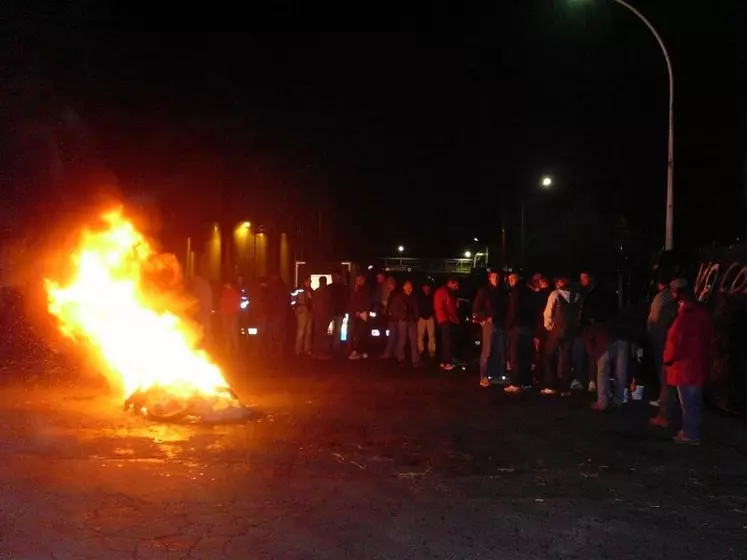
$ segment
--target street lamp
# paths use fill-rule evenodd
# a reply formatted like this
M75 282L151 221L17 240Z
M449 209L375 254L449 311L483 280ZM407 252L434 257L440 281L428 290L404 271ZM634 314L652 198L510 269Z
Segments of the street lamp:
M664 56L667 67L669 83L668 124L667 181L666 211L665 232L665 242L664 247L667 252L673 249L673 221L674 217L673 212L674 196L673 186L674 152L673 109L673 93L674 89L673 72L671 61L668 51L661 37L655 28L650 22L641 12L624 0L612 0L627 9L638 17L652 33L659 45Z
M520 220L520 262L523 267L525 264L525 212L528 199L524 198L521 205ZM543 176L538 184L543 190L547 190L551 188L553 184L553 179L549 176Z
M489 246L485 243L481 251L478 246L477 251L466 251L464 255L466 259L467 258L473 258L473 268L476 268L477 264L478 257L482 257L486 268L488 267L489 259ZM473 241L476 243L480 243L479 237L473 237Z
M405 249L404 246L401 245L397 247L397 249L399 253L403 253Z

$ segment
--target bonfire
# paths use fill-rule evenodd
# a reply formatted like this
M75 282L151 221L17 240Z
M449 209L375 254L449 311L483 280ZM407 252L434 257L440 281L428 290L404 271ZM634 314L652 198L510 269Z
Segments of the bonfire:
M102 215L100 227L82 230L76 250L71 254L70 271L64 280L49 278L45 280L50 312L58 318L63 333L75 341L89 346L102 364L102 371L122 392L125 408L164 420L194 416L210 420L219 417L240 415L244 410L224 378L221 369L200 346L200 329L179 310L169 309L177 300L172 293L166 294L151 283L148 274L161 257L146 239L119 210Z

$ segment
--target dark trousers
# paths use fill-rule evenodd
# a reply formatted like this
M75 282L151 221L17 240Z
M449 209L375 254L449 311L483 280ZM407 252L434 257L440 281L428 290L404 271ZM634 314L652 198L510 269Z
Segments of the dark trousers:
M319 355L328 355L331 350L331 338L328 332L329 326L332 321L332 317L330 316L320 315L314 314L313 331L313 353Z
M447 322L439 325L441 346L441 362L445 364L450 364L453 362L452 351L452 324Z
M533 333L531 328L525 327L513 327L509 332L509 361L511 365L511 372L512 384L518 386L527 386L532 384L531 364L533 347L532 337Z
M650 340L650 347L652 355L652 360L654 371L656 375L660 390L658 399L661 407L666 407L669 400L670 392L665 380L665 369L663 365L663 360L664 342L652 337Z
M543 381L546 349L546 345L548 334L542 325L540 328L535 330L533 343L535 343L533 358L534 369L533 380L537 385L542 385Z
M416 364L420 363L420 357L417 344L417 322L400 321L398 324L398 331L399 337L397 341L396 357L399 363L405 363L405 347L407 343L409 343L411 359L412 364Z
M571 370L573 346L573 338L562 338L557 336L550 332L548 336L545 352L545 387L557 390L561 392L566 392L570 390L571 376Z
M591 375L591 366L589 357L586 351L585 338L585 334L583 333L574 337L572 349L572 377L585 387L591 379L595 379L595 375Z
M350 331L351 351L364 354L366 346L366 338L368 327L368 322L357 316L353 316L350 325Z
M271 316L267 318L266 334L267 336L267 352L270 357L276 358L280 358L284 355L285 342L287 334L285 330L285 316Z

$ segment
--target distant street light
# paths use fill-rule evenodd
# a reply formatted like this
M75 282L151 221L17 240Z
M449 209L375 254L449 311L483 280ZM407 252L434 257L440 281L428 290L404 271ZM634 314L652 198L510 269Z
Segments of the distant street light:
M400 245L397 249L399 253L403 253L405 249L404 246Z
M673 78L673 71L670 57L667 49L661 37L655 28L643 14L625 0L612 0L627 9L634 14L646 25L653 35L658 43L664 56L668 72L669 86L668 117L668 139L667 162L667 180L666 203L665 236L664 248L667 252L673 249L673 225L674 215L673 211L674 197L673 185L674 153L673 112L673 93L674 89Z
M476 237L473 238L474 242L479 242L479 239Z
M469 251L465 251L464 256L466 258L470 258L472 257L472 253Z
M528 199L524 198L521 205L520 222L520 263L523 267L525 264L525 212ZM540 186L543 190L547 190L551 188L553 184L553 179L549 176L543 176L539 183Z

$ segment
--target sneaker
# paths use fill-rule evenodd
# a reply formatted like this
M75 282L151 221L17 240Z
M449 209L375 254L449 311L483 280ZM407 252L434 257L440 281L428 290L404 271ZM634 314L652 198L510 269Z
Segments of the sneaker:
M485 378L481 378L480 381L480 386L483 387L490 387L491 383L490 383L489 379Z
M673 439L674 443L689 445L700 445L700 440L686 437L682 431L680 430L677 434Z
M451 364L445 364L442 366L445 371L450 371L454 369L454 366Z
M362 357L356 352L354 351L347 357L351 360L358 360Z
M504 392L511 394L515 394L520 393L522 392L522 388L518 386L512 384L504 388Z
M651 418L649 421L649 425L651 426L663 428L668 428L669 424L665 417L658 416Z
M573 394L569 391L563 391L565 392L560 392L560 396L563 397L568 397L572 395Z
M658 400L653 400L655 401L650 401L649 404L650 406L658 408L660 407L660 401Z
M583 389L583 387L581 383L577 380L574 379L571 384L570 388L573 390L579 390Z
M444 363L440 363L439 366L439 368L443 369L445 366L445 364Z
M363 359L367 359L369 357L367 353L363 352L365 353L360 354L361 358Z
M544 388L539 392L543 395L556 395L557 393L557 391L553 389L548 388Z
M597 387L596 382L597 381L591 380L588 385L588 392L593 393L594 393L597 391Z

